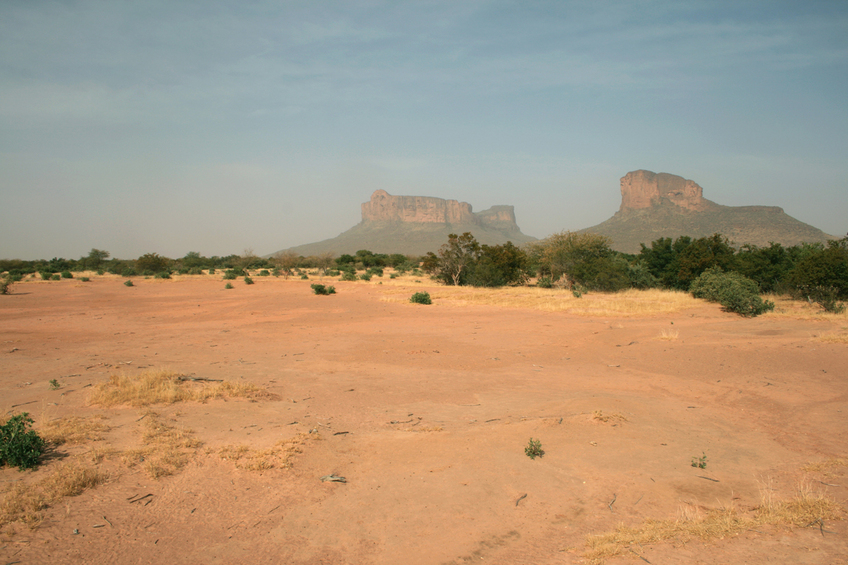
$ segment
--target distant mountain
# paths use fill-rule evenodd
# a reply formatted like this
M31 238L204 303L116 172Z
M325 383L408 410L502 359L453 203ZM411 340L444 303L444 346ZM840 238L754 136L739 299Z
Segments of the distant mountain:
M411 255L422 255L430 251L435 251L447 241L449 234L471 232L480 244L499 245L509 241L519 246L537 239L522 233L516 222L513 206L496 206L474 214L471 204L454 200L419 196L393 196L382 190L376 190L368 202L362 204L362 222L334 238L287 249L303 256L315 255L330 252L336 255L352 254L359 250L366 249L376 253L399 253Z
M622 200L620 209L613 217L600 224L579 231L606 235L613 240L612 249L629 253L639 253L641 242L648 246L651 242L663 237L677 238L683 234L695 238L719 233L725 236L737 247L746 244L765 246L774 241L788 247L804 242L825 242L833 237L784 213L783 208L768 206L724 206L703 198L703 189L693 181L672 174L638 170L627 174L620 181Z

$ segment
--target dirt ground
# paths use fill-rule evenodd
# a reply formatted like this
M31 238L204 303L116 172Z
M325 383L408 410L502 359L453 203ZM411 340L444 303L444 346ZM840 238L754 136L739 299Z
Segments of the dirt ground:
M437 564L478 562L512 564L586 563L586 537L652 519L696 519L722 507L748 512L760 505L763 493L790 499L802 483L846 506L848 479L845 464L805 467L848 455L848 345L817 341L817 335L846 333L847 319L809 320L769 315L747 320L704 302L676 313L628 317L587 317L568 313L440 301L433 283L409 283L408 291L388 284L331 282L339 292L331 296L312 295L307 281L260 277L227 291L219 277L137 281L133 288L108 275L90 281L22 282L0 300L0 407L5 415L27 410L38 428L59 417L104 415L109 429L102 440L54 448L37 471L0 470L1 488L38 479L60 463L104 446L119 451L137 446L145 408L89 406L89 392L116 372L131 376L158 368L203 378L252 383L271 394L257 399L234 398L156 406L152 409L170 425L191 429L203 445L181 472L157 479L110 456L100 465L111 474L108 482L50 506L35 529L12 523L0 535L2 563L144 563ZM848 523L843 519L805 526L765 525L717 540L671 540L631 547L606 563L696 564L761 563L831 564L848 562ZM305 438L289 469L245 470L216 454L224 445L264 448L293 437ZM397 298L428 289L435 298L432 306L416 305ZM531 460L523 452L531 437L540 440L545 456ZM345 476L347 483L321 481L327 475ZM705 454L704 470L690 463Z

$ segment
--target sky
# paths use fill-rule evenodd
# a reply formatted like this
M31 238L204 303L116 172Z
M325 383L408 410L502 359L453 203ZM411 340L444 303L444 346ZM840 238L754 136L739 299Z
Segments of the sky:
M3 0L0 4L0 259L80 258L96 247L126 260L151 252L177 259L194 250L206 256L240 254L249 249L259 255L334 237L361 221L360 205L378 188L396 195L432 196L472 203L474 211L511 203L523 233L538 237L593 226L613 216L621 202L619 178L636 169L677 174L700 184L706 198L724 205L772 205L835 236L848 232L848 1L503 1L499 0L397 1L95 1Z

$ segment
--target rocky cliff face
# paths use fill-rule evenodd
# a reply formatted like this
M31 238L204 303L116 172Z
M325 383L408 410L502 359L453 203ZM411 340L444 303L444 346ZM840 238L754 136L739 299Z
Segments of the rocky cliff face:
M639 170L627 173L620 181L622 199L620 211L643 209L670 203L687 210L696 211L703 211L713 208L716 204L703 198L703 189L693 181L685 179L679 176L666 173L657 174L647 170Z
M513 226L517 231L513 206L497 206L475 214L469 203L432 197L412 196L394 196L383 190L377 190L372 195L370 201L361 205L363 222L390 222L452 224Z

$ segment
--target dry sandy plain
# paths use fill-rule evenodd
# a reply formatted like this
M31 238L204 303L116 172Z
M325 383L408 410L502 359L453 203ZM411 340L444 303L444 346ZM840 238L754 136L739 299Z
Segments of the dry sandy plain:
M776 313L748 320L684 296L631 293L626 298L529 289L493 291L447 288L409 279L334 284L337 295L313 296L308 281L254 277L257 283L226 290L219 276L184 277L168 281L137 279L134 288L109 275L89 281L22 282L0 300L0 404L4 414L29 411L38 430L74 417L99 424L72 443L52 445L37 471L0 470L6 512L12 496L35 492L58 470L89 467L109 475L103 483L33 514L34 528L18 522L1 526L1 563L444 564L462 563L545 564L602 562L586 541L624 524L644 533L609 550L605 563L695 564L760 563L832 564L848 562L848 529L844 511L848 497L848 316L818 316L804 304L781 302ZM114 374L131 377L162 370L189 376L257 386L257 395L139 407L91 405L91 395ZM185 437L173 474L153 479L150 464L162 456L141 438L152 424ZM777 517L799 494L825 515L794 526ZM531 437L541 441L545 456L533 460L523 453ZM410 304L407 297L421 289L432 293L432 306ZM188 381L180 386L200 389L220 383ZM704 453L707 459L703 470L690 464ZM346 483L320 480L328 474L346 478Z

